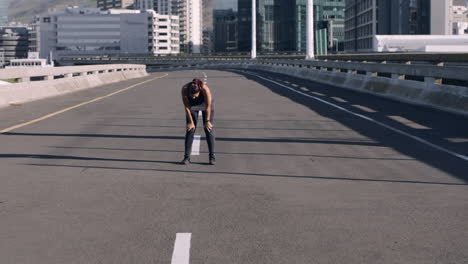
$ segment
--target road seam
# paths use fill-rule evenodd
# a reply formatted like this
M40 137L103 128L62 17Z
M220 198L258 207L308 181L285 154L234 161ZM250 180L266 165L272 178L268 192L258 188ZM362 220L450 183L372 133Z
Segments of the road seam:
M278 85L297 93L307 97L318 101L350 114L373 123L392 131L410 138L423 144L435 149L463 160L468 161L468 156L463 155L452 151L438 145L432 143L426 140L413 135L396 128L390 126L371 118L361 114L359 114L327 101L317 97L307 94L285 85L270 79L254 74L247 72L243 72L251 75Z
M136 87L152 81L166 77L169 74L165 74L165 75L150 79L133 85L128 87L109 94L75 105L55 112L36 119L23 123L0 130L0 134L3 134L22 127L42 121L49 118L77 108L86 105L112 96L123 92Z

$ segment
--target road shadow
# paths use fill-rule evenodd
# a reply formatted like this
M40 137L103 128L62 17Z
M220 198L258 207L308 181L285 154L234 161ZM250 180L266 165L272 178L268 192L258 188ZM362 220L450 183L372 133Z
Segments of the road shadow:
M180 164L180 162L162 161L150 160L128 159L103 158L93 157L74 156L56 155L33 154L0 154L0 159L30 159L53 160L65 160L88 161L99 161L122 162L126 162L147 163L170 164L174 165L176 164Z
M349 181L354 182L366 182L389 183L415 184L434 185L457 186L468 186L468 184L464 183L439 182L394 180L378 179L358 178L336 177L324 177L309 175L296 175L274 174L251 173L247 172L213 171L191 170L168 169L142 168L119 167L103 166L72 165L54 164L42 164L28 163L23 165L38 167L55 167L68 168L91 169L114 170L143 171L173 173L185 173L196 174L204 176L209 175L214 175L218 176L223 175L256 177L274 177L279 178L300 179L323 180ZM201 166L206 164L197 164ZM184 166L190 166L189 164Z
M424 108L401 103L367 94L358 93L353 91L321 84L284 75L258 71L258 73L270 76L276 76L290 83L294 83L299 87L306 87L312 92L317 92L325 95L321 99L374 119L385 124L426 140L437 145L462 154L468 153L468 144L448 142L446 138L468 138L468 120L464 117ZM353 116L326 104L292 91L273 83L244 72L232 71L245 77L250 80L258 83L269 89L274 93L287 98L310 109L320 115L333 120L383 146L389 147L405 155L449 174L468 183L468 162L402 135L363 119ZM388 118L390 116L400 116L408 120L414 120L428 129L417 130ZM357 104L374 109L376 113L362 113L355 109L350 109L350 105ZM334 101L331 97L338 97L344 99L343 103Z
M252 156L273 156L296 157L324 158L341 159L369 160L393 160L391 161L415 160L410 158L404 157L395 158L383 157L346 156L328 155L307 154L287 153L274 153L252 152L223 152L217 151L216 154L219 155L229 155ZM118 152L122 151L129 152L127 151L140 152L150 152L173 153L184 153L184 151L171 150L161 149L145 149L123 148L94 147L77 147L55 146L51 148L63 149L84 150L95 150L118 151ZM201 151L200 154L209 154L209 152L205 152Z
M253 142L266 143L293 143L304 144L308 143L321 144L334 144L351 145L374 146L382 146L379 143L370 141L343 138L343 139L312 138L277 137L273 138L251 138L229 137L217 137L215 141L234 142L245 142L249 143ZM0 135L7 136L26 136L49 137L63 137L86 138L104 138L127 139L141 139L164 140L184 140L185 138L181 136L160 136L138 135L128 135L106 134L85 134L63 133L30 133L8 132ZM203 136L201 140L207 140Z

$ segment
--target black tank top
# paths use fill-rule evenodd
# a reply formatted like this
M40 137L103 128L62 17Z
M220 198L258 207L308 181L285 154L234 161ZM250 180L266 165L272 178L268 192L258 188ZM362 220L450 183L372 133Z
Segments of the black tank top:
M190 108L192 109L204 111L206 107L205 98L204 94L200 90L199 96L193 99L190 93L190 87L191 83L190 83L185 86L186 90L186 95L188 99L189 105ZM214 99L212 99L211 104L211 108L214 109Z

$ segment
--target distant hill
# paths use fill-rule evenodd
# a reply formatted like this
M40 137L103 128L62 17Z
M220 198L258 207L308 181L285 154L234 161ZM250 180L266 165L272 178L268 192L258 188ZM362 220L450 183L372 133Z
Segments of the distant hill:
M9 20L12 21L27 23L31 22L33 20L34 16L46 13L50 9L56 8L57 9L61 9L68 6L75 6L96 7L96 0L10 0L9 16Z

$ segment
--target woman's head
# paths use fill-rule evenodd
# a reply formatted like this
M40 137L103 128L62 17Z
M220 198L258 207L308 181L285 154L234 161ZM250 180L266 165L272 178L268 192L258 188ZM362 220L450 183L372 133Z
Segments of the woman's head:
M197 78L194 78L190 86L190 90L191 94L195 94L199 92L200 92L201 89L203 85L203 81Z

